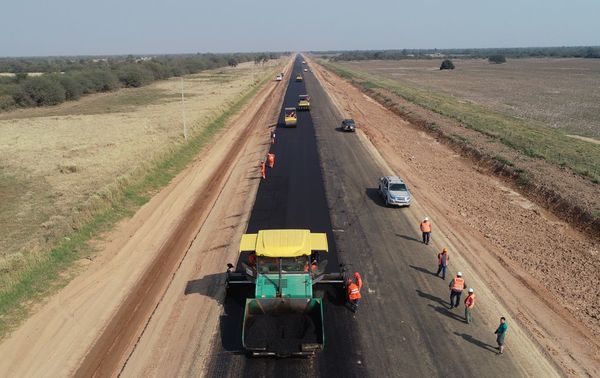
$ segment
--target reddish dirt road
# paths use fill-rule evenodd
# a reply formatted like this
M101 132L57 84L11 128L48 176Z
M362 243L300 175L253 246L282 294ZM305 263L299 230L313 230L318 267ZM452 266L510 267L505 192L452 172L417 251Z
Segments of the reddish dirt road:
M239 184L246 182L244 187L250 191L254 170L253 164L259 159L248 152L250 148L256 148L256 140L268 140L268 126L274 124L286 86L273 82L266 85L245 108L237 115L204 153L130 220L124 222L113 232L107 235L108 242L95 260L88 265L81 275L54 297L8 339L0 347L3 357L0 363L0 370L7 376L108 376L118 373L125 364L160 300L170 285L170 281L193 242L203 234L198 231L203 228L218 233L224 219L211 222L207 220L215 207L215 203L227 186L240 189ZM224 264L215 262L211 269L222 273ZM239 203L231 203L241 209L246 196L237 196Z
M470 264L477 274L529 333L556 362L567 375L597 376L600 372L599 318L592 318L586 325L576 319L583 301L594 311L599 311L597 282L600 277L597 270L586 268L586 261L598 259L598 246L585 237L520 195L506 184L486 174L470 161L465 159L418 128L389 111L334 74L312 62L311 67L342 114L355 119L368 144L372 143L392 172L408 179L415 197L447 239L438 241L440 248L448 245ZM556 270L556 259L570 260L574 269L570 274ZM566 297L560 295L560 283L566 281L570 286L584 288Z

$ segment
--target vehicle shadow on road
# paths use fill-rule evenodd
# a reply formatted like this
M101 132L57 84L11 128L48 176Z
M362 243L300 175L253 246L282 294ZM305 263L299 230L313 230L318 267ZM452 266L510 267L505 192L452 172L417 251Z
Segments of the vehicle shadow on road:
M424 268L412 265L409 265L411 268L423 273L429 274L430 275L437 276L434 272Z
M218 274L211 274L195 280L188 281L184 293L185 295L198 294L215 299L219 304L223 304L224 296L225 277L225 273L220 273Z
M452 332L456 335L461 337L465 340L483 349L488 350L493 352L497 352L497 348L493 346L479 340L470 335L464 333L454 332Z
M378 188L367 188L366 187L365 192L368 198L370 198L373 202L381 207L386 207L385 203L380 194Z
M463 317L462 316L455 313L448 309L448 308L440 306L435 306L430 304L429 306L431 307L437 312L450 318L464 323L465 321Z

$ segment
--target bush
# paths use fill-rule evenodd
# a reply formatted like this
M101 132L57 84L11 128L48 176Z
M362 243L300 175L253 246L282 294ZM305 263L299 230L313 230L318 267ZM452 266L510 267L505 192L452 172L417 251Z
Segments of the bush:
M447 59L441 63L440 70L452 69L456 68L455 67L451 60Z
M10 110L16 107L16 103L13 97L13 96L5 94L6 95L0 95L0 110L4 111L9 110Z
M59 75L58 80L65 90L65 96L67 101L73 100L77 100L83 95L84 91L83 85L70 75Z
M232 67L236 67L238 65L238 61L234 58L233 57L228 60L228 66Z
M488 57L488 61L491 63L497 64L501 64L506 62L506 59L504 55L490 55L492 56Z
M154 79L153 73L141 65L137 64L130 64L125 66L120 69L118 77L120 82L127 87L140 87L151 83Z
M87 79L88 83L88 91L85 93L105 92L110 91L116 89L120 87L119 81L116 75L109 70L99 69L83 73Z
M47 76L40 76L27 79L22 86L23 90L34 105L39 106L55 105L64 102L66 98L66 92L62 85L56 80Z

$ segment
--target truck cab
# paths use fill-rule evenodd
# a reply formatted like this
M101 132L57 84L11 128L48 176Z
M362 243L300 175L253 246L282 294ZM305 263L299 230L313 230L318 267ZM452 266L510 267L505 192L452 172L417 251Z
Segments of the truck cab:
M385 202L386 206L394 206L409 207L411 203L412 197L404 181L398 177L394 176L384 176L379 179L379 193Z
M301 73L298 73L296 76L295 81L297 82L301 82L303 81L303 77L302 77Z

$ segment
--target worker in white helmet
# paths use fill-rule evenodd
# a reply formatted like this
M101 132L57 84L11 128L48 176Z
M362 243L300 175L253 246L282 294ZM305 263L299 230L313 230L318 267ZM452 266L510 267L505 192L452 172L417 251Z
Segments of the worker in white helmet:
M466 289L466 284L461 272L458 272L455 278L452 279L449 285L450 291L450 308L458 307L460 302L460 298L463 290Z
M473 323L472 322L472 309L474 308L475 300L474 288L469 288L468 291L468 296L466 297L464 302L465 306L465 320L467 324Z
M432 225L428 217L426 217L421 221L420 225L420 229L422 233L422 239L424 244L428 245L430 240L430 236L432 231Z

